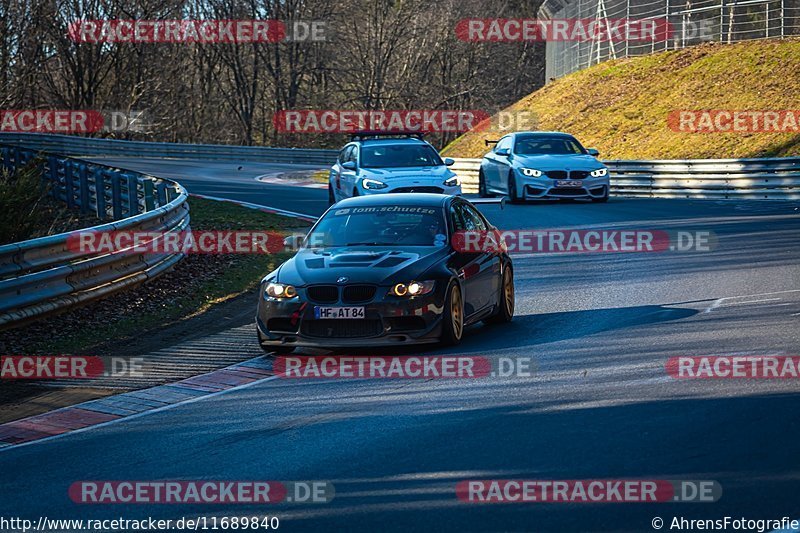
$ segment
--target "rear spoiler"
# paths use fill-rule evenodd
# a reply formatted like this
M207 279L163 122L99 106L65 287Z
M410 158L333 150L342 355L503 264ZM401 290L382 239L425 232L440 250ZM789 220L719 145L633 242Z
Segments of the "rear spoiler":
M488 146L492 144L496 144L500 141L498 140L484 140L485 144L485 146Z
M475 205L486 204L499 204L501 209L505 209L504 208L506 201L505 196L500 198L480 198L468 199L466 200Z

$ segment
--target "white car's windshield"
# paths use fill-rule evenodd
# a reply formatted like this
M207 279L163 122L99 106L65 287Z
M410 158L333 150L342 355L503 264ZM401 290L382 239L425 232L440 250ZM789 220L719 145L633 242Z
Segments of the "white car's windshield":
M361 167L366 168L385 168L439 166L443 164L442 160L433 148L424 144L382 144L362 146L361 151Z

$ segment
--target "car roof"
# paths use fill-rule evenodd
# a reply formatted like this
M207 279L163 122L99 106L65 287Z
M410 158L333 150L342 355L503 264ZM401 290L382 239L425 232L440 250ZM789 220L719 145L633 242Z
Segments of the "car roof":
M399 144L403 144L428 145L428 143L423 140L416 138L376 138L372 139L366 139L354 141L352 142L364 145L376 145Z
M405 205L416 206L439 207L446 205L455 196L449 195L426 193L388 193L347 198L335 204L336 208L345 207L360 207L386 205Z
M551 137L558 136L565 137L574 138L574 136L568 133L555 131L526 131L522 132L516 132L512 135L518 136L533 137Z

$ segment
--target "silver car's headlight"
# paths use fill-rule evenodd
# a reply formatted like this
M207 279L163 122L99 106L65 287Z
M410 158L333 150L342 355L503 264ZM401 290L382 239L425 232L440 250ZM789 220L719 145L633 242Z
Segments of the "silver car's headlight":
M608 173L608 169L606 168L602 168L590 172L591 177L602 177L607 175Z
M520 169L523 175L531 177L538 177L542 176L543 172L539 170L530 168L522 168Z
M459 185L459 181L457 176L454 176L444 181L444 185L448 187L452 187L457 186Z
M375 190L387 188L387 184L379 181L367 178L362 178L362 185L364 189Z

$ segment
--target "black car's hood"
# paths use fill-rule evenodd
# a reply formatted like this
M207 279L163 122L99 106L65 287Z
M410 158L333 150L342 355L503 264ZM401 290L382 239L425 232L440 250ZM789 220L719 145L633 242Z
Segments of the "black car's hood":
M445 246L436 247L427 246L396 248L372 246L356 246L319 249L303 249L278 269L276 281L299 286L314 284L336 284L340 278L345 277L349 280L340 283L363 283L387 285L415 280L449 253L449 248Z

